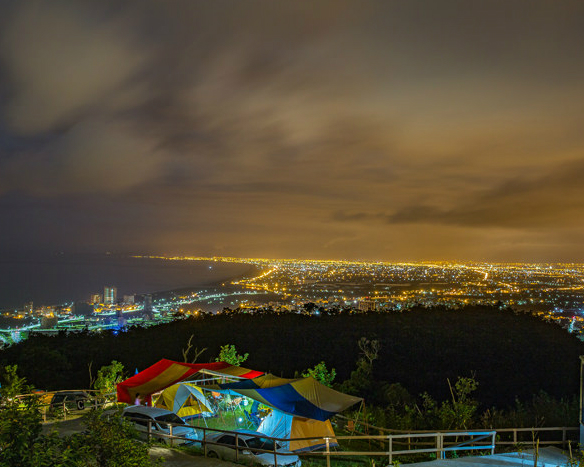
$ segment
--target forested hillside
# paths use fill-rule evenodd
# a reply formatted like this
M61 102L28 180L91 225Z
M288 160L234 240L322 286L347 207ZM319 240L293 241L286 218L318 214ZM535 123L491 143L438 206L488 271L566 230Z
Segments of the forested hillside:
M221 345L234 344L239 351L250 353L244 366L289 377L321 361L337 370L336 383L348 378L359 356L358 340L363 337L380 342L380 352L373 365L374 384L400 382L412 395L426 391L440 400L448 397L447 377L453 382L458 376L473 376L480 384L476 396L483 406L503 407L514 404L516 397L526 400L542 390L555 397L572 396L578 392L579 355L584 353L584 344L554 324L545 322L528 314L483 307L468 307L462 310L415 309L404 312L322 315L226 313L176 321L172 323L144 329L135 328L115 335L110 332L95 334L82 333L49 337L34 337L0 352L0 364L17 364L20 372L37 388L48 389L89 387L89 364L94 375L97 369L113 360L121 361L130 375L163 358L183 360L182 351L193 334L193 350L206 348L197 361L203 362L215 359Z

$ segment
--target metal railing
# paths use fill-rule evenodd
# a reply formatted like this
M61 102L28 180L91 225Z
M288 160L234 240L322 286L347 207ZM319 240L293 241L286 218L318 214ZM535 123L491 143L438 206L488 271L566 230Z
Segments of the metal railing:
M579 427L539 427L517 428L486 428L483 430L496 431L497 435L496 445L501 446L510 446L519 444L532 443L539 440L539 446L560 446L567 449L569 442L575 443L579 443ZM379 433L379 435L394 434L410 434L412 438L421 433L428 433L432 431L428 430L399 430L389 429L372 425L362 421L353 420L341 415L336 415L335 418L343 424L346 431L367 435L357 428L362 426L366 431ZM448 430L433 430L432 432L439 433L439 432L448 433ZM481 430L466 430L469 432Z
M472 451L488 451L494 455L496 431L454 431L452 432L435 432L380 435L338 436L331 438L324 438L326 447L324 451L312 452L311 455L322 455L327 457L327 466L330 466L330 456L382 456L387 457L390 465L393 461L393 457L398 455L435 454L437 459L444 459L447 452ZM379 441L383 443L383 450L375 451L333 451L329 448L332 440L358 440ZM412 438L419 439L429 439L429 441L412 443ZM466 437L466 440L458 440Z
M74 415L79 413L86 409L93 408L105 408L115 404L115 393L109 394L102 394L98 391L85 389L76 389L74 390L65 390L53 391L46 393L40 393L26 394L15 396L18 399L33 398L37 398L38 402L37 406L41 412L43 424L47 422L49 418L60 420L66 420ZM57 393L61 394L68 393L85 393L89 397L76 397L68 400L64 399L58 402L53 402L50 400L46 402L40 402L44 397Z
M297 454L292 452L278 451L277 441L290 441L287 439L273 438L262 434L244 433L233 431L186 425L170 422L157 422L153 420L146 420L134 417L123 417L129 420L136 422L147 422L147 428L146 435L149 442L153 437L167 441L172 447L177 439L182 443L187 442L192 444L199 443L206 458L209 452L208 446L222 446L234 449L235 453L235 461L238 462L241 454L245 454L245 450L256 453L272 453L274 457L274 465L278 466L278 456L296 456ZM258 448L250 448L240 444L240 436L259 438L273 440L274 449L268 450ZM232 434L235 438L235 445L220 443L207 439L207 432L216 432L224 434ZM202 432L200 439L181 435L175 435L173 431L176 426L184 427L187 426L193 429L193 433ZM160 425L164 425L168 427L168 432L153 429L153 424Z
M300 455L323 456L327 457L327 467L330 467L331 458L338 456L369 456L386 457L391 464L396 456L406 456L420 454L434 454L439 459L444 459L448 453L456 453L462 451L470 451L495 453L496 446L511 446L538 442L539 446L554 445L567 448L569 442L578 440L579 427L557 427L509 428L486 430L446 431L411 431L391 430L374 426L358 421L358 425L377 431L379 435L362 434L347 436L296 438L275 438L260 434L256 436L274 441L273 451L253 448L253 452L266 452L273 453L276 467L278 456ZM147 424L146 434L149 441L153 437L165 440L171 445L187 442L198 445L202 448L204 455L208 456L209 446L215 445L229 447L235 449L235 458L238 462L241 453L249 448L240 445L240 436L255 436L250 433L187 425L169 422L157 422L169 428L167 432L155 429L152 424L156 421L124 417L130 420ZM311 441L324 446L318 450L298 453L277 451L277 443L288 443L294 441ZM337 441L368 441L369 450L334 450ZM216 432L233 435L235 439L235 446L208 439L208 432ZM62 418L66 421L68 412L66 400L59 404L42 404L44 422L50 407L62 410ZM103 407L113 404L106 397L100 398L95 395L84 408L94 408ZM175 426L188 426L196 436L175 435ZM379 446L379 450L371 449L372 442ZM351 431L358 433L356 424ZM88 393L95 391L83 390Z
M533 428L505 428L496 430L498 435L497 444L502 446L506 445L510 446L528 443L534 443L538 441L540 446L544 445L555 446L560 446L567 449L569 442L573 441L577 444L579 433L579 427L535 427ZM561 439L544 439L539 435L543 433L551 433L552 438L554 433L561 434ZM509 439L505 439L505 434L510 434ZM567 433L573 433L576 435L571 437ZM527 438L521 434L530 434Z
M124 417L129 420L143 422L147 422L147 437L149 441L154 437L165 440L172 446L176 440L200 445L206 457L209 452L209 446L224 446L235 450L235 462L239 461L240 452L250 449L239 443L241 436L254 436L273 441L274 446L273 450L265 450L253 447L253 452L274 453L274 465L278 465L278 456L305 455L326 457L328 467L330 467L331 458L337 456L384 456L392 463L395 456L422 454L435 454L438 459L444 459L447 452L474 451L487 451L494 455L496 431L464 431L412 433L381 435L340 436L331 437L277 438L260 434L256 435L234 431L195 426L191 427L194 433L199 433L195 439L187 436L177 436L172 432L175 426L185 427L185 425L168 422L162 422L168 428L168 432L153 429L153 424L162 424L151 420L147 420L131 417ZM333 450L331 444L336 444L336 440L353 440L376 441L381 443L381 450L357 451ZM277 451L279 443L285 443L294 441L320 441L324 448L306 453L298 453ZM207 432L216 432L233 435L235 439L235 445L216 442L208 439Z

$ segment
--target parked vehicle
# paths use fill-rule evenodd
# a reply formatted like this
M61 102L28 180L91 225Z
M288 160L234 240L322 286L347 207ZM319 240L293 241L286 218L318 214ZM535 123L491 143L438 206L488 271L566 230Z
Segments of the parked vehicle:
M61 391L45 393L41 397L41 403L48 405L50 411L57 410L64 407L67 411L76 410L83 410L91 406L91 397L87 392L78 390L65 390Z
M187 424L183 419L174 413L168 410L154 407L140 406L130 406L123 409L122 416L132 422L141 439L147 439L150 425L150 433L153 439L157 439L167 444L171 444L171 439L170 437L172 425L172 444L190 444L198 439L195 429Z
M206 436L207 441L219 444L207 444L207 455L211 457L217 457L223 460L244 462L248 460L261 465L275 467L274 445L275 441L267 437L261 433L249 430L234 430L238 433L237 438L238 455L236 460L236 435L232 433L214 433ZM277 467L301 467L301 461L298 456L284 449L276 443ZM269 451L271 452L262 452L257 450Z

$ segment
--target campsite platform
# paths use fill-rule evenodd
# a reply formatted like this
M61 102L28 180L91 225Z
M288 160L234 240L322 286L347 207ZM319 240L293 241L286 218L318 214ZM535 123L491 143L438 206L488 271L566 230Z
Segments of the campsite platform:
M533 450L526 450L521 452L513 452L490 455L462 457L454 459L442 459L426 462L407 464L407 467L493 467L497 466L508 467L535 467L535 462ZM539 453L537 461L537 467L565 467L569 465L569 459L560 449L552 447L539 448Z

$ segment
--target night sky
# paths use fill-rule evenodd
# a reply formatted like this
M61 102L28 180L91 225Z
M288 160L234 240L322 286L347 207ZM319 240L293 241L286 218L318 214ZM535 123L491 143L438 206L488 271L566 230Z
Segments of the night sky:
M173 1L163 0L109 1L4 1L0 2L0 252L100 252L396 260L584 261L584 1L447 0L360 1Z

